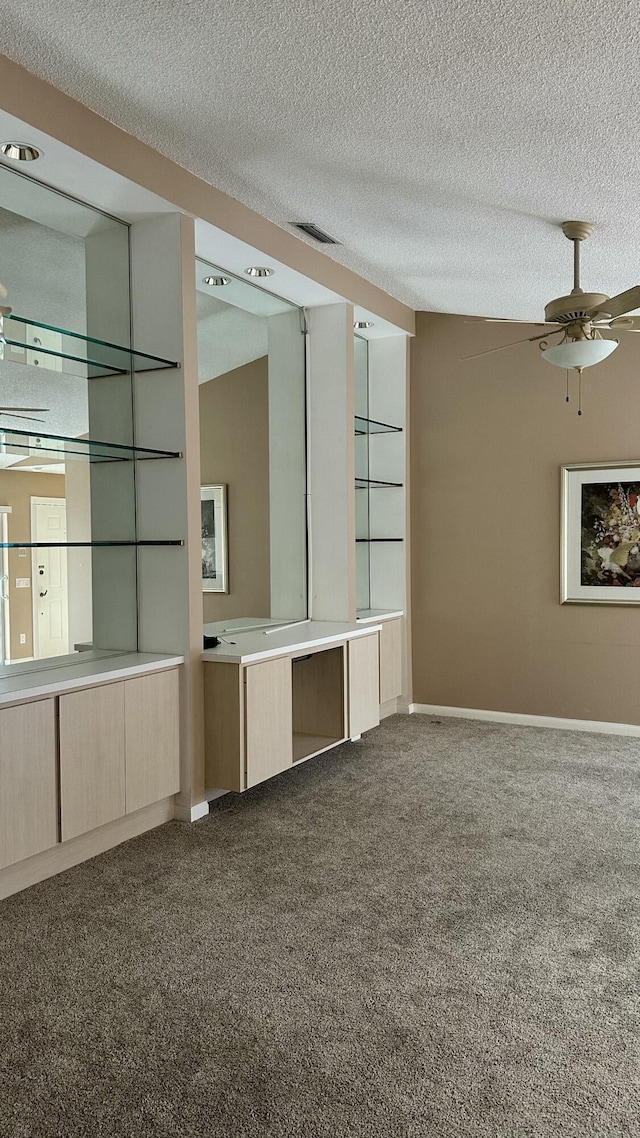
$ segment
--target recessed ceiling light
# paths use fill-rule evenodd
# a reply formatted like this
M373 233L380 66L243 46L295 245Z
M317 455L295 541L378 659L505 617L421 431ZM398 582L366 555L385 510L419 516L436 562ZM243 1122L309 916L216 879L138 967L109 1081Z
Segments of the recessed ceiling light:
M0 151L4 156L17 161L31 161L36 160L41 156L42 152L35 147L28 144L17 142L8 142L0 145Z
M354 322L354 329L359 330L364 329L368 329L374 326L374 322L370 321L358 321Z
M273 269L265 267L250 267L244 270L247 275L254 277L264 278L273 275L274 271Z
M221 275L219 276L207 276L203 279L203 283L210 286L223 286L231 284L231 278Z

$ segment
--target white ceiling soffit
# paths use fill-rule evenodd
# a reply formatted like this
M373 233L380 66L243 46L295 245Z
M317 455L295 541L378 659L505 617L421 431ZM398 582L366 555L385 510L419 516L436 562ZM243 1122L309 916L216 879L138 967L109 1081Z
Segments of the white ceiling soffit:
M589 289L615 294L638 279L640 148L637 143L639 5L567 0L560 8L549 0L428 0L391 4L386 0L299 0L291 5L265 0L138 4L109 0L98 6L81 0L4 0L2 20L3 52L104 116L283 227L293 220L312 220L345 243L323 251L411 305L422 309L539 319L547 300L571 288L571 249L554 224L570 217L593 220L598 230L584 251L584 285Z
M0 157L0 205L66 233L84 236L112 223L99 217L61 195L69 194L131 224L165 212L175 212L175 205L127 179L0 109L0 140L27 140L42 151L39 161L23 168L17 163ZM196 220L196 254L242 277L245 268L258 264L266 264L274 269L274 277L260 280L260 287L301 306L327 305L346 299L293 269L268 257L248 244L202 220ZM371 337L405 333L375 314L358 307L354 319L374 321L374 327L363 335ZM43 194L34 178L63 192L58 198ZM25 176L11 177L14 172Z

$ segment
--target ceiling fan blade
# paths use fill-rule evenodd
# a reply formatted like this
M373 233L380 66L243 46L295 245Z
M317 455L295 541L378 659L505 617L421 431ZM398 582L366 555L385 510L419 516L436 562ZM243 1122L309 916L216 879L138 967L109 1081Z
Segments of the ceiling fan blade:
M561 327L552 332L546 332L540 335L512 342L489 349L488 350L465 357L460 357L464 361L471 360L477 358L524 343L528 343L548 338L550 336L564 332L564 329Z
M503 322L512 324L521 323L538 327L543 327L547 325L552 326L553 322L547 321L535 321L519 319L500 318L488 317L466 317L464 323L474 323L481 322L496 323Z
M636 285L622 293L604 302L597 308L592 310L587 314L591 318L601 313L612 318L618 317L624 314L640 307L640 285Z
M610 320L609 327L618 331L627 331L640 332L640 316L623 316Z
M38 422L43 423L47 420L37 417L31 416L7 412L0 409L0 415L4 415L6 417L16 418L27 421L32 422Z

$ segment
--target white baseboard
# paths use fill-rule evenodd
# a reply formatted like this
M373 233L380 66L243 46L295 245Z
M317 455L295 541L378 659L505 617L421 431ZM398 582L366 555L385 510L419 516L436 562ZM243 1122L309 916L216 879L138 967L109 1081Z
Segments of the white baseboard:
M229 791L224 789L210 788L205 788L205 797L208 802L214 801L215 800L230 793Z
M594 721L527 714L523 714L439 705L411 704L408 708L409 713L424 714L478 720L501 723L565 730L591 732L640 737L640 725L602 721Z
M209 814L209 804L206 800L191 806L176 803L174 816L177 821L194 822Z

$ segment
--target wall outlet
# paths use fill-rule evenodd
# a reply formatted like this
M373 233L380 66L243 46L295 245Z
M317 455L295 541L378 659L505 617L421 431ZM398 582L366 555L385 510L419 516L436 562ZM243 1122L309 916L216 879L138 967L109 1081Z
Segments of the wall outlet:
M26 634L22 633L20 636L19 641L21 645L27 644L26 643Z
M30 588L30 578L24 577L22 578L16 578L16 588Z

